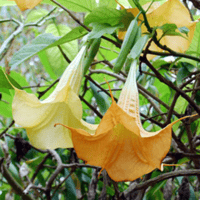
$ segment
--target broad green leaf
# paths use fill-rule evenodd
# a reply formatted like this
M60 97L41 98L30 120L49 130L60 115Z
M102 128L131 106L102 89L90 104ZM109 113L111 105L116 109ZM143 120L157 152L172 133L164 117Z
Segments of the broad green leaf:
M50 76L53 80L57 79L57 77L53 70L48 58L47 52L46 51L42 51L38 53L38 55L42 64L45 69L45 70Z
M163 180L165 181L162 181L156 184L146 193L147 197L147 199L149 199L162 200L162 199L164 200L163 195L163 193L161 193L160 189L166 184L167 180Z
M168 24L165 24L159 27L157 27L163 31L163 36L167 35L172 36L180 36L186 38L180 33L175 31L178 29L178 28L176 24L172 24L166 23ZM183 31L182 28L181 30Z
M87 25L94 22L102 23L106 23L112 25L110 26L114 26L120 23L121 21L127 14L126 10L119 10L111 8L105 7L99 7L95 9L89 14L87 16L84 23Z
M196 25L196 27L193 38L188 50L187 49L186 53L196 55L194 56L199 56L200 54L200 23L199 21Z
M97 8L97 5L96 0L57 0L58 4L59 3L63 6L70 10L74 11L75 12L91 12L96 6ZM43 3L47 3L54 5L56 4L52 4L53 3L49 0L44 0Z
M17 170L16 166L12 163L10 163L9 168L9 170L13 178L21 185L22 185L22 182L19 176L18 170Z
M188 32L191 31L186 27L184 26L177 29L182 33L183 33L188 36Z
M188 68L182 67L178 70L177 79L177 84L180 85L182 84L183 79L189 75L191 73L186 69Z
M4 117L12 117L12 110L11 103L7 102L9 103L5 103L6 100L3 99L5 99L4 95L6 95L4 92L3 94L1 93L3 97L2 96L2 100L0 102L0 115Z
M100 0L98 4L99 7L104 6L114 8L116 8L117 4L115 0Z
M132 8L135 8L136 7L133 1L134 0L128 0L128 1Z
M17 4L13 1L4 0L0 0L0 6L10 6L15 5Z
M46 50L46 57L49 63L48 62L48 67L50 67L56 76L57 77L61 76L64 70L68 64L68 62L66 61L58 47L53 47ZM71 62L78 52L78 44L76 40L74 40L60 46L67 57L68 57ZM51 24L47 27L46 32L47 33L51 33L55 36L62 36L67 33L70 32L71 29L68 27L64 25L61 25Z
M118 0L118 2L126 8L130 8L131 6L130 2L128 1L130 0ZM132 0L131 0L131 4L132 2L134 4Z
M0 88L11 89L13 89L12 84L11 86L10 82L16 87L20 89L21 89L21 86L9 75L8 74L6 79L6 76L2 68L0 66ZM9 82L8 80L9 78Z
M166 23L168 24L165 24L159 27L158 28L162 30L164 33L170 31L175 31L177 29L177 25L176 24L172 24Z
M47 33L39 35L38 37L33 40L32 41L32 42L28 44L23 47L13 55L13 56L10 63L9 63L11 66L13 68L20 64L24 61L38 53L49 48L66 43L79 38L83 36L87 33L87 31L81 27L77 27L62 37L57 37L52 34Z
M182 84L183 79L186 77L193 71L194 67L194 66L188 63L184 62L180 62L179 65L180 67L181 65L181 67L178 72L177 77L177 83L178 85Z
M87 30L80 26L78 27L77 27L73 29L68 33L62 37L57 41L48 47L48 48L63 44L74 40L77 39L78 39L86 35L88 32Z
M99 107L102 114L106 114L105 113L110 106L110 101L109 103L108 96L102 91L98 91L100 90L96 85L91 82L90 81L90 86L93 92L93 94Z
M185 111L188 105L188 102L181 96L180 96L177 101L177 103L176 103L174 108L176 112L182 113L182 115ZM175 126L176 125L172 126L175 127Z
M5 75L1 67L0 69L0 88L13 89L12 85L10 84Z
M99 38L103 35L107 33L107 34L111 34L118 28L122 28L123 26L123 24L121 23L117 25L113 26L110 26L110 25L106 23L102 24L97 22L93 22L95 23L91 23L91 26L93 26L93 29L91 33L89 33L89 37L88 38L90 39L95 38Z
M29 86L29 84L24 76L21 75L21 74L14 71L11 71L9 76L7 77L14 79L12 80L16 80L17 81L17 85L12 83L14 86L20 89L22 89L22 87L27 86ZM29 88L28 88L24 89L24 90L30 93L32 93L32 90Z
M48 48L48 46L49 46L55 42L59 39L60 39L60 37L56 37L52 34L46 34L48 33L40 35L38 37L34 39L31 43L26 45L23 47L18 51L14 54L9 64L10 64L12 68L15 67L20 64L27 59L31 57L41 51Z
M193 200L197 199L195 195L194 189L193 188L191 184L189 182L189 186L190 194L189 200Z
M77 199L76 196L76 188L74 183L70 175L69 177L65 182L65 187L67 191L66 190L67 195L67 199L71 200L75 200ZM64 177L67 177L69 174L69 172L65 167L64 172Z
M35 22L42 18L43 17L48 14L48 11L44 9L36 9L38 10L34 9L32 10L30 11L32 12L29 12L27 17L25 21L25 23Z
M14 95L14 90L6 89L4 89L0 88L1 97L0 104L0 115L1 115L5 117L12 117L12 102Z

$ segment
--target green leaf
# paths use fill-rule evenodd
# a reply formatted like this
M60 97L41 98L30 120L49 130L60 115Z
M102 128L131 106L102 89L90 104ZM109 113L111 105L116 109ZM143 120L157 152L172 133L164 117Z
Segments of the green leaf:
M172 24L166 23L168 24L165 24L159 27L157 27L163 31L163 36L167 35L172 36L180 36L185 38L181 33L177 32L176 33L176 29L178 29L177 25L176 24Z
M193 71L194 67L194 66L188 63L182 62L178 64L181 66L181 67L178 72L177 75L177 83L178 85L182 84L183 79L186 77Z
M63 6L70 10L71 10L75 12L91 12L96 6L97 8L97 5L96 0L57 0L57 2L61 4ZM44 0L43 3L48 3L55 6L55 4L51 4L53 3L49 0Z
M182 33L183 33L188 36L188 32L191 31L186 27L184 26L177 29Z
M194 189L193 188L191 184L189 182L189 186L190 194L189 200L193 200L197 199L195 195Z
M194 56L199 56L200 54L200 23L199 21L196 25L196 27L192 41L187 51L186 52L186 53L196 55Z
M33 40L32 41L31 43L26 45L23 47L13 55L13 56L10 63L9 63L11 66L13 68L20 64L24 61L38 53L49 48L66 43L79 38L85 35L86 35L87 31L81 27L77 27L62 37L57 37L52 34L47 33L39 35L38 37Z
M38 55L42 64L45 69L45 70L50 76L53 80L57 79L57 77L53 70L48 58L47 52L46 51L42 51L38 53Z
M164 33L170 31L175 31L177 29L177 25L175 24L171 24L167 23L159 27L158 28L162 30Z
M10 84L6 77L4 72L3 71L1 67L0 70L0 88L13 89L12 85Z
M114 8L116 8L117 4L115 0L100 0L99 3L98 7L99 5L99 7L104 6Z
M78 39L86 35L88 32L87 30L80 26L78 27L77 27L73 29L68 33L62 37L57 41L48 47L48 48L63 44L69 42L73 40Z
M64 70L68 64L68 62L66 61L58 47L53 47L46 50L46 57L48 61L48 65L44 68L50 67L55 75L57 77L61 76ZM78 52L78 44L76 40L74 40L60 46L62 49L62 50L69 59L69 60L73 60L73 59L76 55ZM63 36L65 33L70 32L71 29L68 27L64 25L59 24L59 25L54 24L50 24L47 28L46 31L47 33L51 33L55 36ZM47 73L49 71L47 68Z
M48 33L40 35L38 37L34 39L31 43L26 45L23 47L18 51L14 54L9 64L10 64L12 68L15 67L20 64L27 59L31 57L41 51L48 48L48 46L49 46L59 39L61 37L56 37L52 34L46 34Z
M65 187L67 191L66 192L67 196L67 200L74 200L78 199L76 197L76 188L74 183L70 175L69 177L65 182ZM69 172L65 167L64 172L64 177L67 177L69 174Z
M12 84L11 86L10 82L16 87L20 89L22 89L20 85L11 77L10 77L8 74L6 79L6 76L2 68L0 66L0 88L11 89L13 89ZM9 82L8 80L9 78Z
M100 107L100 110L102 114L106 114L105 113L110 106L110 101L109 103L108 97L104 92L100 91L98 90L100 90L96 85L91 82L90 81L90 86L93 92L93 94L99 107Z
M111 8L105 7L99 7L95 9L85 18L85 24L88 25L91 23L95 22L102 23L106 23L112 26L114 26L120 23L121 21L127 14L126 10L119 10Z
M10 6L15 5L17 4L13 1L4 0L0 0L0 6Z
M37 21L48 14L48 11L44 9L36 9L38 10L35 9L33 10L31 10L28 14L27 19L26 17L25 23L36 22Z
M123 24L121 23L117 25L113 26L110 25L105 23L106 24L97 23L99 22L93 22L95 23L91 23L91 25L93 28L91 33L89 33L89 37L87 38L91 39L94 38L99 38L103 35L107 33L107 34L111 34L118 28L122 28L123 26Z
M2 115L4 117L9 118L7 117L12 117L12 108L10 103L6 103L5 104L4 99L3 100L3 102L1 99L0 104L0 115ZM2 97L3 99L4 97L4 95L6 95L1 93L3 97Z

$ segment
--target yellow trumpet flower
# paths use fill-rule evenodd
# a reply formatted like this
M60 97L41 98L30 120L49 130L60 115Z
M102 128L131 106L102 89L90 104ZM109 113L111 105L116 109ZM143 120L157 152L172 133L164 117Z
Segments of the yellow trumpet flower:
M94 135L92 135L82 129L77 129L63 125L72 132L72 140L77 154L79 158L84 160L88 164L99 166L106 170L111 178L115 181L132 181L150 172L156 168L162 170L163 166L162 161L170 149L171 139L172 125L187 117L184 117L170 124L160 131L154 132L148 132L144 130L140 122L138 92L136 82L136 61L134 61L132 65L127 79L119 98L118 105L112 96L112 104L102 119Z
M11 1L15 1L15 2L22 12L23 11L29 9L31 9L38 5L42 0L9 0Z
M164 36L160 41L161 44L166 46L173 50L178 52L183 53L188 49L193 37L196 26L197 21L191 21L190 15L189 12L185 6L178 0L168 0L163 4L159 6L158 7L158 2L154 2L151 7L146 14L147 18L148 21L151 27L156 27L161 26L167 23L170 24L175 24L178 28L182 27L186 27L189 29L188 38L186 35L186 38L179 36ZM163 50L158 47L157 46L153 41L149 49L154 51L163 52ZM139 12L140 11L136 8L132 8L134 9L128 9L127 12L131 12L135 17ZM157 36L158 40L160 38L162 34L162 30L158 29L157 30ZM119 38L123 40L125 33L124 31L120 32L119 30ZM145 26L145 25L142 25L142 33L148 32ZM149 6L145 5L142 7L146 10ZM143 20L142 14L138 19ZM150 58L156 57L154 56L150 56Z
M54 124L58 122L62 123L75 128L80 128L86 130L92 134L95 130L97 126L89 124L82 120L82 105L78 95L83 75L83 61L86 49L84 45L74 60L72 61L63 74L58 84L53 92L49 97L42 101L38 100L38 99L34 94L30 94L25 91L15 88L15 94L12 106L13 116L16 123L26 129L28 137L32 145L37 148L44 149L67 148L73 147L70 130L61 127L54 128Z

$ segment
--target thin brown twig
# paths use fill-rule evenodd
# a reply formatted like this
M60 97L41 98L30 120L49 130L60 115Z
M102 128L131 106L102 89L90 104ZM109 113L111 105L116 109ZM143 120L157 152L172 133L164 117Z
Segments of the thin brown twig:
M129 195L128 194L134 191L139 190L144 188L148 188L148 187L153 185L159 182L167 179L176 177L181 176L195 176L200 175L200 170L195 169L193 170L187 170L189 169L185 170L174 171L162 174L156 177L146 181L140 184L134 185L132 186L134 187L129 187L128 189L123 192L125 197Z

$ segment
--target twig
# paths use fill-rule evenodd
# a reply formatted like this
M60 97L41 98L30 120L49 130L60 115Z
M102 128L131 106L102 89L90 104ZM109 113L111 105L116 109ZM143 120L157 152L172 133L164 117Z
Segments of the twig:
M98 111L90 104L81 96L79 94L79 97L81 100L82 101L92 110L93 110L98 117L103 118L102 114Z
M188 95L183 92L185 91L183 91L172 83L172 82L163 77L153 66L147 59L146 57L144 58L145 57L140 57L140 60L149 66L150 69L154 72L156 76L159 80L167 85L179 93L180 93L181 96L187 100L199 115L200 115L200 109L197 105Z
M47 159L49 158L50 154L49 152L40 163L37 167L30 181L33 182L41 168L42 168Z
M183 170L170 172L162 174L156 177L146 181L142 183L137 185L133 185L133 187L130 186L128 189L123 192L125 197L129 195L128 194L134 191L139 190L144 188L148 188L148 187L153 185L161 181L171 178L181 176L193 176L200 175L200 170L194 169L195 170L190 170L186 169L188 170Z
M150 54L164 56L172 56L181 57L188 58L195 61L200 62L200 59L197 57L187 54L175 52L174 51L169 53L165 52L158 52L150 50L148 50L147 53Z
M89 185L88 196L88 200L94 200L95 199L96 191L98 180L98 170L96 169L94 169L92 176L91 181Z
M71 164L62 164L63 168L72 168L76 167L74 168L81 167L86 167L90 168L99 169L99 170L102 168L95 166L91 165L82 163L73 163Z
M71 61L67 56L59 44L58 47L61 53L65 59L68 63L71 63Z
M46 90L39 92L41 91L36 92L39 94L38 99L39 99L47 92L58 82L59 82L60 79L59 78L53 82Z
M19 183L14 179L8 170L7 167L6 168L2 161L3 161L1 157L1 163L0 170L3 176L7 181L9 185L13 188L14 192L19 195L25 200L33 200L31 196L23 193L23 189Z
M107 94L109 97L110 95L110 94L107 90L103 88L98 84L89 76L86 75L85 77L89 80L95 85L99 88L100 88L100 90ZM118 101L118 99L114 97L115 101Z
M86 26L77 18L65 7L58 2L54 0L50 0L57 5L69 14L71 18L84 28L89 32L92 30L90 29ZM120 44L113 40L104 36L102 36L102 38L114 44L115 44L115 46L120 48L121 46Z
M9 130L9 128L13 126L15 122L14 121L13 119L12 121L8 127L0 134L0 140L2 138L5 133Z
M0 61L1 61L7 52L12 42L17 35L22 32L22 31L24 27L23 23L19 22L18 21L19 25L15 31L4 41L0 49Z
M46 189L45 187L46 192L47 200L51 200L51 194L50 196L51 190L51 186L53 183L53 182L59 173L63 170L62 161L60 157L55 150L48 150L49 152L52 156L53 157L56 159L57 163L57 167L56 169L51 176L46 184Z

